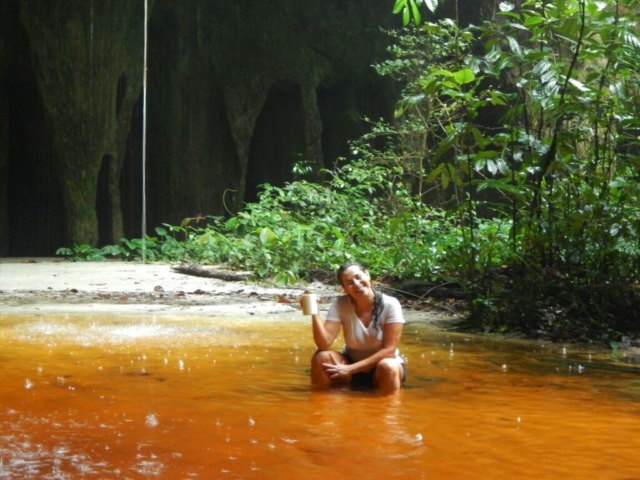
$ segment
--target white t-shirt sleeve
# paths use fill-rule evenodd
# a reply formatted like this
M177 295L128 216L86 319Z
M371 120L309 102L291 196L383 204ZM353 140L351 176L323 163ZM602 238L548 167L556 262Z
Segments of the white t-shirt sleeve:
M384 310L387 310L382 314L386 313L385 318L385 324L390 323L400 323L404 324L405 320L403 316L402 309L399 301L395 297L385 296L384 299Z

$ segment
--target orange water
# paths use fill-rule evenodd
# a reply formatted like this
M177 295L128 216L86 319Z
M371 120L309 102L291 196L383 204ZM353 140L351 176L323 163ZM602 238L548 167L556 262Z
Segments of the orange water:
M0 317L0 479L150 478L309 479L333 478L348 479L621 479L640 478L640 369L616 360L609 354L539 343L509 342L429 331L418 323L406 326L401 352L408 358L409 376L406 389L391 399L368 392L312 392L309 386L308 361L313 349L306 319L276 318L251 319L76 316Z

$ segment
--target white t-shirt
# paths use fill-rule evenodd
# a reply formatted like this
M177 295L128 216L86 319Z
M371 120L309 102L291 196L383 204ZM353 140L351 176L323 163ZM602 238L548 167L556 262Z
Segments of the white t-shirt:
M399 300L382 293L383 307L378 319L376 327L373 320L366 328L356 314L349 296L345 295L338 298L331 304L326 317L327 321L341 322L345 341L345 352L354 363L370 356L382 348L383 331L386 324L397 323L405 324ZM398 360L402 361L397 348L395 354Z

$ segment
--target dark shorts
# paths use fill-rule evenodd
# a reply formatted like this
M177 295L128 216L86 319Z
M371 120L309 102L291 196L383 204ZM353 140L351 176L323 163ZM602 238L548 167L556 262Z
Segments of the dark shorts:
M351 378L351 387L356 390L365 389L371 389L375 387L373 381L375 373L375 368L369 371L354 373ZM407 375L407 370L405 362L402 363L403 375L401 383L404 383ZM348 355L344 354L345 357L349 363L354 363L352 359Z

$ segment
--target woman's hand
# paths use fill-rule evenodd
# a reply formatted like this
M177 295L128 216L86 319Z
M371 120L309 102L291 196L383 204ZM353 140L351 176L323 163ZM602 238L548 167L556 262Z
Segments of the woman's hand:
M332 363L323 363L323 368L327 374L331 379L337 379L341 377L348 377L354 373L351 365L345 364L336 363L334 358L331 356Z

